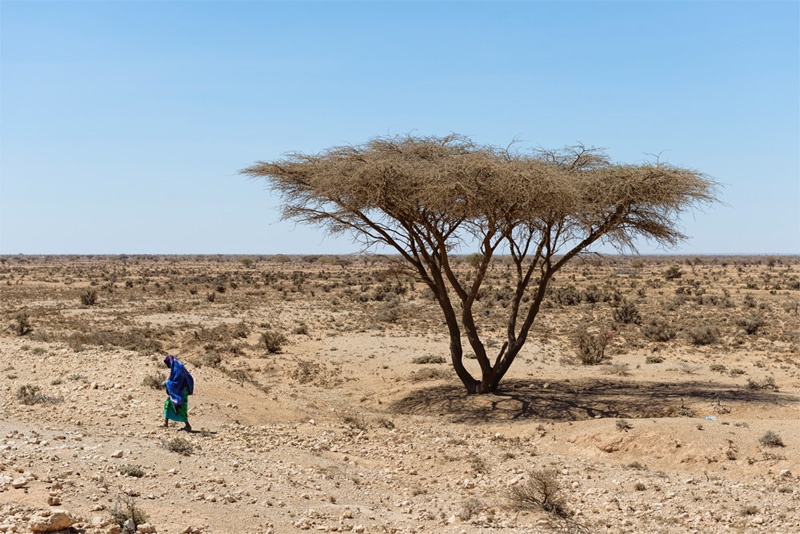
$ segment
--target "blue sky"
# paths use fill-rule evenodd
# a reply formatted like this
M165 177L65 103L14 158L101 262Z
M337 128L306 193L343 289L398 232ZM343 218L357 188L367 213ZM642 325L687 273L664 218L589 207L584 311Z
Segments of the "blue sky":
M322 230L279 221L279 200L261 183L248 180L237 172L259 160L273 160L292 150L314 151L388 134L466 134L478 142L505 145L515 137L532 146L555 148L578 143L605 148L614 161L639 162L656 152L671 163L698 169L724 184L720 204L684 217L681 225L691 238L670 252L686 254L800 253L800 2L783 2L322 2L21 2L0 2L0 254L269 254L344 253L359 250L348 238L329 238ZM644 242L642 253L660 252Z

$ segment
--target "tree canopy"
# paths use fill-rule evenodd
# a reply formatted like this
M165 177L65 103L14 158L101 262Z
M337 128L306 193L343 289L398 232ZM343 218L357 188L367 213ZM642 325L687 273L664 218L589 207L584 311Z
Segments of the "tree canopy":
M396 250L431 291L442 309L449 330L451 359L456 372L470 394L494 391L522 347L541 306L549 280L566 262L598 241L633 250L635 239L642 237L670 247L686 238L677 227L681 212L715 200L716 183L697 171L660 162L633 164L612 163L603 151L578 146L557 150L534 150L526 152L476 144L465 136L425 137L407 135L399 137L377 137L361 146L334 147L318 154L291 153L279 161L258 163L242 171L247 176L264 178L282 197L284 218L319 225L334 233L349 232L366 246L382 243ZM492 259L499 250L509 254L515 266L512 284L515 289L503 345L493 362L488 356L473 314L473 305ZM478 243L480 255L470 278L459 277L451 264L451 255L465 243ZM481 378L476 380L463 366L462 330L481 367Z

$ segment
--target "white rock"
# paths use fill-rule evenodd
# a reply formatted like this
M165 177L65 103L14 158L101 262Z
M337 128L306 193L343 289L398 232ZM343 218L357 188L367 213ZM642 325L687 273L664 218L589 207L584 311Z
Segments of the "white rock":
M29 527L32 532L39 533L47 533L67 529L78 521L68 512L64 510L54 510L52 511L41 511L32 517L29 523Z

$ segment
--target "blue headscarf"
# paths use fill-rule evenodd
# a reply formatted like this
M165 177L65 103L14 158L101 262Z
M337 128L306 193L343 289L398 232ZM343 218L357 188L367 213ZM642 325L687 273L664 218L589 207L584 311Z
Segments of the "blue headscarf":
M187 389L189 395L193 394L193 389L194 385L193 378L184 365L176 358L172 355L168 355L163 361L171 370L170 375L165 384L167 392L174 404L181 405L184 400L184 390Z

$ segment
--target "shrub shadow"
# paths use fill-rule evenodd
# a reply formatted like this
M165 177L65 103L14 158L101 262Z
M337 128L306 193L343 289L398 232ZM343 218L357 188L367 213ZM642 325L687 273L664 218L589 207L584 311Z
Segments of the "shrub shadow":
M713 413L714 404L724 407L751 403L778 406L793 405L800 398L774 391L746 389L730 385L705 382L637 382L607 379L586 379L579 380L506 380L496 393L484 395L467 395L460 384L435 385L414 391L390 405L390 410L397 413L449 416L456 422L470 422L516 420L578 421L597 418L675 417L683 404L707 403L709 413Z

